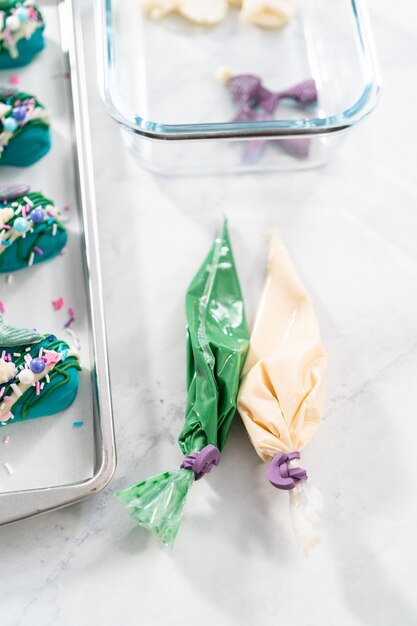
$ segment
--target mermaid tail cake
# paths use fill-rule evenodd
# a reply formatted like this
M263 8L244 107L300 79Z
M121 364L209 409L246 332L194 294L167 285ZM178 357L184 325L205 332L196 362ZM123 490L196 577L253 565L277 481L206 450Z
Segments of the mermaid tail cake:
M25 66L30 63L33 59L44 47L44 23L41 12L32 0L26 0L22 2L15 0L0 0L0 69L7 69Z
M60 220L60 213L51 200L37 192L29 192L29 188L24 185L0 185L0 274L12 272L52 259L59 254L66 244L67 240L67 232Z
M78 373L81 369L78 354L65 342L58 339L53 335L44 335L34 331L6 325L0 314L0 424L3 425L11 421L16 422L57 413L69 407L75 399L79 386Z
M40 159L49 151L51 144L49 125L49 114L43 105L32 95L22 92L18 92L12 88L6 87L0 88L0 166L15 166L22 167L31 165Z

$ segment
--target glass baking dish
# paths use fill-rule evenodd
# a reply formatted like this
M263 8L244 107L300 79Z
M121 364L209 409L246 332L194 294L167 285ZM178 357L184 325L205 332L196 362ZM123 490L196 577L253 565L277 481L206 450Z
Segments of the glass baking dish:
M268 31L240 23L237 10L231 8L227 20L214 27L198 27L177 16L171 15L154 22L145 15L138 0L100 0L97 5L99 81L103 99L110 113L122 129L125 140L144 165L153 171L166 174L203 173L304 169L321 165L331 158L348 130L373 110L380 90L380 80L366 8L363 0L299 0L296 16L284 29ZM275 119L269 121L231 122L237 111L225 85L216 77L220 68L226 66L235 74L252 73L258 75L269 89L279 91L311 77L315 80L318 92L317 102L307 107L288 100L281 101L275 112ZM302 141L308 148L294 155Z

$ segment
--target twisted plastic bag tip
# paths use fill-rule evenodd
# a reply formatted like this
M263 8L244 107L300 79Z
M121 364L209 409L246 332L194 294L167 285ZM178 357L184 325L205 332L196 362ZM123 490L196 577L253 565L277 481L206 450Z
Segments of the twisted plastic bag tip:
M165 544L172 548L175 541L181 521L185 504L190 487L194 480L194 473L186 468L163 473L145 480L136 485L116 493L126 507L131 516L143 527L155 535Z
M306 557L321 541L321 514L323 507L323 499L320 491L306 481L301 481L289 492L290 500L290 511L292 524L296 539Z

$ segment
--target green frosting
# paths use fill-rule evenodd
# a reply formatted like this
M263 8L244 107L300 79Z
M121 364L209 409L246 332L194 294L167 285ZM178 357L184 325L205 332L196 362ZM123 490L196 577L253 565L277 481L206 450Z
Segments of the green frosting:
M36 331L17 327L5 324L0 312L0 345L3 348L10 348L20 346L23 344L31 344L39 341L44 337Z
M236 410L240 375L249 345L249 333L246 320L243 301L228 234L226 222L220 237L216 239L207 257L187 290L186 299L186 309L188 325L187 336L187 401L185 423L179 438L179 445L185 455L201 450L208 444L212 444L222 450L227 439ZM179 469L154 476L117 494L125 504L129 512L138 523L155 534L166 544L172 546L178 532L187 496L194 479L193 471L186 469Z
M33 205L30 209L42 208L46 214L43 222L36 224L31 221L31 231L26 232L25 237L20 237L5 249L0 249L0 273L7 273L26 268L32 258L34 264L42 263L57 256L67 243L67 231L60 221L46 212L46 207L54 205L52 201L38 192L31 192L25 196L0 206L0 214L3 209L10 208L14 209L15 214L6 224L12 228L16 216L22 216L18 209L28 204L25 198L29 199ZM36 252L35 248L42 250L42 255Z

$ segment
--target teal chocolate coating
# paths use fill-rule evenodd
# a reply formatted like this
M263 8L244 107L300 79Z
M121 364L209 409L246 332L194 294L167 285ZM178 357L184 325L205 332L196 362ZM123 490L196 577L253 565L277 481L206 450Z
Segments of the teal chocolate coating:
M48 153L51 147L51 139L49 126L34 121L27 124L22 130L19 135L11 140L0 159L0 166L7 166L24 167L32 165Z
M30 258L35 247L41 250L43 254L34 253L33 258L33 265L41 263L52 259L60 253L67 243L67 231L60 221L54 218L50 217L46 214L44 222L37 224L32 224L33 232L27 232L24 238L20 237L0 253L0 274L14 272L28 267ZM46 198L42 195L34 192L26 195L33 202L34 208L52 205L52 201ZM11 203L0 205L0 210L9 207ZM57 226L55 235L51 234L55 223ZM14 216L7 224L12 226L15 218ZM15 201L26 204L21 198Z
M17 45L18 54L17 58L12 58L6 49L0 50L0 70L10 69L22 67L28 65L34 58L37 54L43 50L45 46L45 42L43 33L44 29L44 24L39 28L38 28L28 40L24 39L20 40Z
M70 406L76 398L79 385L79 373L81 369L78 359L73 355L56 364L49 374L50 382L45 384L44 388L37 397L35 386L28 389L12 407L13 419L0 424L4 425L36 418L61 412ZM66 342L60 341L53 336L46 335L42 341L31 345L30 353L24 350L29 346L13 347L13 353L21 352L22 356L13 360L16 366L23 362L24 354L30 354L33 358L37 356L41 347L59 352L68 349ZM7 396L12 390L9 383L0 384L0 388L7 387L3 395ZM0 354L4 351L0 345ZM6 348L6 352L11 351Z

